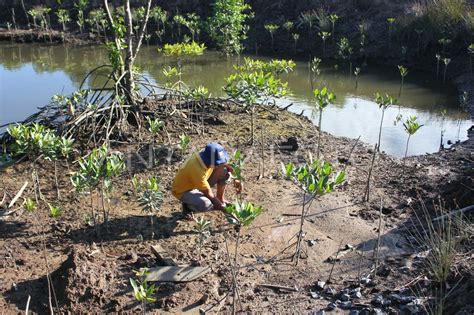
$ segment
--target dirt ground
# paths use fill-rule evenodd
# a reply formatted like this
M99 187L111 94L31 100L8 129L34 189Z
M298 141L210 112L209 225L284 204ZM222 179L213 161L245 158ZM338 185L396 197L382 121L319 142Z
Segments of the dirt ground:
M119 144L114 148L130 157L129 169L115 181L108 227L100 226L100 239L88 222L91 198L74 193L68 173L77 168L76 164L60 162L61 201L56 201L52 164L40 160L39 175L45 199L61 206L63 213L59 219L49 218L47 206L41 204L34 214L26 213L19 204L25 196L33 197L30 183L12 214L0 216L0 308L6 315L24 311L30 296L29 309L36 313L45 313L49 310L47 274L51 275L60 312L83 313L114 312L138 312L142 306L134 299L129 280L139 268L159 266L149 247L159 243L179 265L195 265L210 266L211 272L198 280L186 283L157 283L157 301L148 305L147 310L152 313L199 313L200 309L209 313L230 312L232 301L231 273L226 248L226 241L233 252L237 235L220 212L197 213L212 221L211 236L206 240L199 258L195 223L182 219L180 203L169 193L173 176L185 157L212 141L218 141L231 152L239 147L247 157L244 169L244 198L263 207L264 211L251 226L242 228L237 273L242 311L248 313L307 313L332 308L333 301L337 312L347 312L351 309L361 312L415 313L423 309L412 299L408 302L376 303L376 295L389 300L390 294L406 294L420 298L429 294L430 285L419 286L420 292L414 292L412 284L424 279L423 260L407 233L417 211L419 197L428 204L439 198L444 199L447 208L462 207L473 203L473 146L472 141L440 153L408 158L404 161L381 153L376 159L369 203L362 201L373 151L366 144L322 133L322 158L338 169L346 168L348 181L333 193L321 197L314 202L304 224L304 254L297 267L291 260L300 220L302 193L293 183L282 178L279 173L281 163L299 163L316 156L317 128L304 118L273 108L258 110L256 140L254 148L247 144L249 116L233 109L219 113L219 120L205 126L205 134L191 133L191 147L185 155L175 152L168 163L159 153L158 163L147 168L141 161L147 161L149 139L133 140ZM155 239L151 240L150 220L139 207L131 185L131 174L141 177L159 176L165 196L162 207L155 217ZM31 167L27 160L1 171L0 198L5 192L8 203L25 181L31 182ZM472 292L472 263L469 258L457 269L466 276L461 284L464 290L452 305L453 312L474 309L466 300ZM370 281L364 280L374 267L374 252L379 226L379 209L382 201L381 248L378 276ZM294 151L279 148L290 136L297 139L298 149ZM183 131L168 125L173 148L177 150L178 135ZM269 284L297 288L293 291L268 289L260 284ZM320 291L317 287L318 280L327 281L332 268L331 282ZM264 153L264 177L260 176L262 145ZM346 292L350 297L350 306L340 299ZM232 200L236 195L229 187L227 198ZM101 208L100 199L94 196L94 205ZM340 249L337 259L332 259Z

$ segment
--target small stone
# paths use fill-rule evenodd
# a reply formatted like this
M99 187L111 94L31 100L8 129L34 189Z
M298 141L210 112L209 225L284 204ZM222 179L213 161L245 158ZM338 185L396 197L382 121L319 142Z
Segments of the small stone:
M352 293L352 298L357 299L361 299L362 297L362 295L360 291L359 291Z
M332 288L327 288L325 292L327 295L334 296L336 294L336 290Z
M350 301L350 296L347 294L341 294L340 298L342 302L343 301Z
M368 284L372 281L371 280L370 278L361 278L360 282L362 282L360 283L366 285Z
M354 249L354 246L350 244L346 244L345 247L346 250L350 250Z
M316 286L319 290L323 290L326 284L324 281L318 281L316 285Z
M313 315L325 315L325 311L324 310L320 310L316 312L313 312Z
M319 299L320 297L320 295L319 294L315 292L310 290L310 296L314 299Z
M337 306L336 303L332 302L328 304L326 308L328 311L332 311L332 310L336 309Z
M384 301L383 297L381 295L377 294L376 296L375 294L371 302L374 305L383 305Z
M316 245L316 241L314 240L309 240L307 241L309 246L311 247L315 245Z
M359 311L355 310L351 310L349 313L349 315L359 315Z
M381 309L375 308L374 307L372 314L377 315L385 315L385 314Z
M350 301L344 301L340 303L339 306L342 309L348 309L352 307L352 302Z

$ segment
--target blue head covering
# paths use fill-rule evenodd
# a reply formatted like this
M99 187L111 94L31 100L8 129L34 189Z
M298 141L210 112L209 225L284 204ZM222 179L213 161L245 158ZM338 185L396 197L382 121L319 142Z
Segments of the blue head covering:
M225 150L220 144L214 143L208 143L202 152L200 152L200 156L206 166L210 166L212 167L219 166L219 165L227 163L229 161L229 157L227 152Z

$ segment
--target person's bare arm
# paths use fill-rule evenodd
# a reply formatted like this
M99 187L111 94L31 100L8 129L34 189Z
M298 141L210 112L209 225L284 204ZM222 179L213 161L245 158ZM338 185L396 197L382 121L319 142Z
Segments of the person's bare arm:
M210 188L200 191L211 201L214 206L214 209L219 210L224 210L224 206L222 202L215 196L211 188Z

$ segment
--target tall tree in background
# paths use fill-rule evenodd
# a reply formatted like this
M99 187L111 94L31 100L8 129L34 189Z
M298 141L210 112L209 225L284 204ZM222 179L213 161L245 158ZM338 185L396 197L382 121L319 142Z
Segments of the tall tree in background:
M228 56L236 53L240 54L243 49L242 41L246 39L249 26L245 23L247 19L253 17L253 12L250 11L251 7L242 0L215 0L213 16L209 18L208 23L212 39L216 42L218 47Z
M119 93L125 97L129 104L136 105L139 96L135 87L134 72L133 66L141 45L150 13L151 0L148 0L146 5L145 14L138 31L138 35L134 42L134 31L130 4L130 0L126 0L124 6L125 13L123 19L120 17L114 18L109 7L108 0L103 0L104 5L107 15L109 21L109 25L113 31L114 42L107 44L108 51L114 71L114 78L119 89Z

